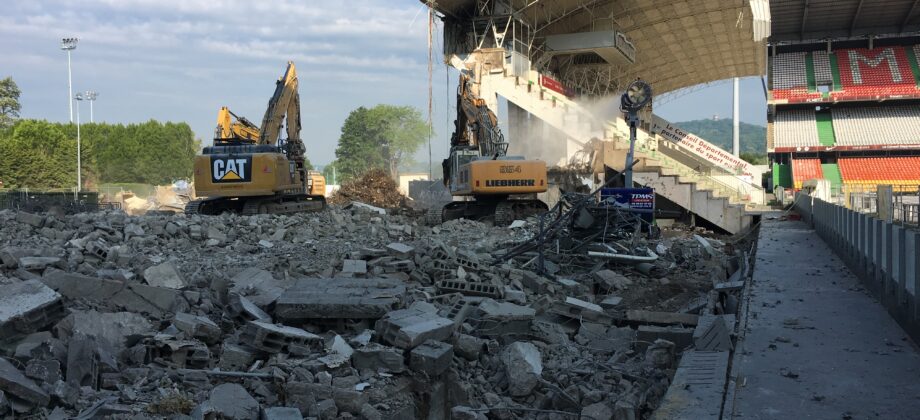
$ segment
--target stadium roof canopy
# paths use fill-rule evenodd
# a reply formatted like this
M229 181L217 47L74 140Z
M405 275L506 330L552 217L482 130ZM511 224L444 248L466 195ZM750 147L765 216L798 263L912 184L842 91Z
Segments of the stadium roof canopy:
M502 13L520 19L534 35L529 53L538 70L552 72L568 84L590 94L604 94L621 90L628 83L638 77L650 82L658 94L700 84L733 77L764 74L766 57L765 42L769 32L768 0L436 0L432 4L447 22L452 22L469 32L488 15L494 16ZM625 34L636 50L634 64L616 63L576 54L570 55L551 53L547 59L546 36L565 34L588 33L596 31L617 31Z
M820 40L830 38L842 38L863 37L867 35L894 35L911 33L920 30L920 0L770 0L770 9L772 17L772 42Z

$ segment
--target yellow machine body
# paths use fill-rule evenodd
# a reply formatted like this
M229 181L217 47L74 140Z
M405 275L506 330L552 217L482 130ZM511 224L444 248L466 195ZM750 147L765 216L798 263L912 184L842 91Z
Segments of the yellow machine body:
M215 154L195 156L194 179L197 195L207 197L267 196L297 190L301 184L299 179L295 179L297 173L292 171L290 162L282 153L253 153L249 154L229 155Z
M507 195L518 194L535 194L545 192L547 188L547 169L545 161L533 160L487 160L474 160L459 167L458 181L451 190L452 195L465 196Z

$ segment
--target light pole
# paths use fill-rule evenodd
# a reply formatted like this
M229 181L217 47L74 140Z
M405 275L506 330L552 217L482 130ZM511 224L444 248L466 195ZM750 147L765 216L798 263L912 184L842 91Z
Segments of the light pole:
M78 102L77 107L77 193L81 192L82 188L81 169L81 148L80 125L80 113L79 115L80 107L80 102ZM77 93L74 97L77 101L81 101L84 99L83 94Z
M72 100L73 96L72 88L71 65L71 51L75 49L77 44L78 40L77 38L62 38L61 49L66 51L67 55L68 65L68 100L70 116L70 122L73 123L73 104Z
M90 118L92 124L94 122L93 111L93 104L94 102L97 98L98 94L97 92L88 90L84 94L84 99L86 99L90 104Z
M650 103L652 98L652 90L650 85L640 80L636 80L629 85L626 91L621 98L621 109L626 115L626 119L630 128L630 145L625 164L625 188L633 188L633 170L634 150L637 134L637 127L640 122L638 112Z

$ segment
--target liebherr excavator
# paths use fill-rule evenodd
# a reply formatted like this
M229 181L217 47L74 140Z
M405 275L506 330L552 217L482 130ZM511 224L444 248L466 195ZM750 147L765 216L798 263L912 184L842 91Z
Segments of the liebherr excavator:
M545 161L528 160L520 156L507 156L508 143L504 139L496 116L474 90L474 83L468 75L461 73L457 96L457 114L449 157L442 162L445 184L453 196L472 198L472 200L454 201L443 207L429 210L426 218L429 224L436 224L449 220L461 218L478 219L493 216L495 225L506 225L517 219L522 218L548 210L547 204L535 198L536 194L547 191L547 169Z
M194 181L197 195L208 197L190 202L185 208L186 214L218 214L229 211L248 215L264 213L287 213L322 210L325 206L325 179L319 172L306 170L304 157L305 147L300 138L300 110L297 75L294 63L288 62L285 72L276 83L275 91L270 99L260 128L244 118L237 116L224 107L218 112L218 123L213 146L204 148L201 155L196 156L194 167ZM286 122L287 140L280 140L281 128Z

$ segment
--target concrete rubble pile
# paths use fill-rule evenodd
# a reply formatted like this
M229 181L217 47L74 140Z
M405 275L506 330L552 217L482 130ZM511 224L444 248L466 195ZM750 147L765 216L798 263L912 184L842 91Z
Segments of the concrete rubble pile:
M717 240L697 240L687 231L666 231L662 239L641 241L660 255L651 267L622 266L600 258L591 264L561 264L541 276L524 257L498 263L497 255L535 234L533 219L506 228L461 219L428 228L408 214L388 215L361 206L346 210L334 207L324 212L289 216L129 216L114 211L63 217L0 211L0 407L0 417L63 418L289 419L314 418L413 419L553 418L634 419L646 417L664 396L681 351L697 342L724 347L726 325L716 316L698 334L687 328L700 323L697 315L717 305L738 304L710 298L715 284L731 289L731 262Z

